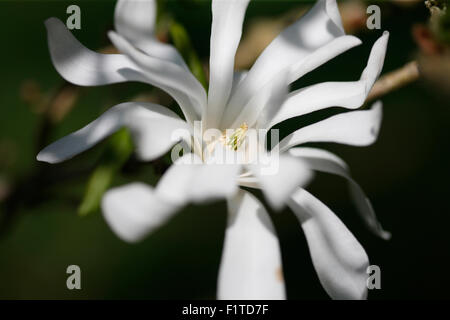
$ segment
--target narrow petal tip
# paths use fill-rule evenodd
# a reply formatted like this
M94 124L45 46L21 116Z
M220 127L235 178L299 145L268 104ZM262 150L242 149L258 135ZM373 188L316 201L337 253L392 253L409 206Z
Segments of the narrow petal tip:
M107 34L110 40L116 48L120 51L126 51L122 49L126 46L127 41L119 34L117 32L110 30Z
M47 162L43 156L42 156L40 152L36 157L36 160L42 162Z
M118 37L118 35L115 31L111 30L107 32L107 34L110 39L113 38L114 38L114 39Z
M393 235L389 232L384 230L382 231L381 231L379 235L382 239L387 241L390 240L391 240L392 236Z
M112 30L109 30L107 34L110 40L115 44L118 42L121 43L123 41L123 37L122 37L116 32Z
M383 106L383 104L381 100L379 100L374 103L373 104L371 108L372 109L376 110L378 112L382 112Z
M380 50L385 53L388 42L390 34L389 32L385 30L383 33L377 40L374 44L374 47L376 47L376 44L381 43L377 46L380 46L378 50Z
M57 159L49 153L48 152L44 152L44 150L43 150L36 156L36 160L41 162L45 162L50 164L54 164L59 162L58 159Z
M56 23L61 22L58 18L54 17L51 17L47 19L44 22L44 24L46 27L47 28L51 27L51 25L58 24Z
M381 101L377 101L372 105L371 109L374 113L374 120L371 127L370 132L372 136L373 140L369 143L366 145L369 145L376 142L377 139L381 128L381 126L383 115L383 105Z

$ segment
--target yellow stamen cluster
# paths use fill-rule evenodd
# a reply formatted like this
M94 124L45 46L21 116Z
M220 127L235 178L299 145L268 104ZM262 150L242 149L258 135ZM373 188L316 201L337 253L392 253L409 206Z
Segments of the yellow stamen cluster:
M244 123L238 128L228 137L224 134L221 140L222 140L223 143L231 148L235 151L241 146L245 139L246 134L248 130L248 124Z

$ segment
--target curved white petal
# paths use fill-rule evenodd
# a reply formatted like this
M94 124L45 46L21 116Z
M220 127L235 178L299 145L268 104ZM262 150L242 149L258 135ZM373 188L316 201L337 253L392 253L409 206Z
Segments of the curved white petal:
M190 203L203 203L214 200L232 197L238 191L236 183L239 167L227 165L210 165L202 164L200 158L193 154L187 154L176 161L161 178L155 188L139 183L134 183L108 191L102 199L102 208L104 217L112 229L121 239L131 242L138 241L165 222L182 207Z
M238 128L242 123L246 123L250 127L254 126L259 127L269 119L273 118L273 114L277 111L287 98L289 89L289 85L287 79L286 74L281 75L264 87L260 94L254 96L245 106L231 125L230 128ZM226 124L224 128L229 128Z
M37 160L52 163L58 163L67 160L84 151L90 148L118 130L122 127L126 127L130 129L136 148L137 155L144 160L151 160L160 156L166 152L177 142L172 134L177 130L189 131L189 126L174 113L168 109L159 105L149 103L137 102L121 103L111 108L98 118L83 128L57 141L43 149L37 156Z
M176 205L166 202L155 195L154 189L147 185L142 183L134 183L109 190L104 195L101 203L103 215L108 224L118 237L127 242L137 242L154 230L164 224L179 209Z
M291 81L295 81L304 75L313 70L335 57L352 48L361 44L361 40L354 36L344 35L334 39L328 43L319 48L307 56L303 59L297 62L291 67L290 78Z
M343 177L349 181L349 184L351 195L363 219L369 228L373 233L386 240L390 239L391 235L390 233L384 230L377 218L374 210L369 199L366 196L362 189L351 176L347 164L340 158L334 154L328 151L320 149L302 147L300 148L293 148L289 150L289 153L294 156L299 157L308 164L309 167L313 170L334 174Z
M269 123L268 127L271 127L285 120L312 112L318 110L334 106L338 106L353 109L360 107L364 102L366 96L365 91L365 84L359 80L354 82L326 82L306 87L292 92L273 119Z
M289 82L293 82L302 75L347 50L361 43L356 37L344 35L335 0L319 0L313 8L304 16L277 36L258 58L247 76L228 103L223 124L231 123L238 114L241 108L269 82L275 78L282 71L289 71Z
M383 65L389 36L389 32L384 32L382 36L374 43L366 68L365 68L359 81L347 82L327 82L314 85L300 89L291 93L276 115L269 124L270 127L287 119L299 116L322 109L335 106L343 107L351 109L359 108L363 104L375 81L381 72Z
M136 47L150 55L157 58L170 61L179 65L188 70L188 69L182 57L174 47L168 44L162 43L155 38L156 8L156 4L154 0L119 0L116 5L115 12L115 28L118 33L132 43Z
M362 74L361 80L365 81L366 87L366 92L368 93L372 87L374 83L380 74L384 63L387 46L389 38L389 31L384 31L382 36L375 42L372 48L367 65Z
M237 179L241 166L228 164L203 164L201 160L194 154L189 154L182 157L172 165L160 180L156 188L156 192L158 196L170 202L182 205L189 202L196 203L200 203L217 199L226 198L234 194L237 190Z
M232 89L234 69L234 63L236 51L242 34L242 29L245 13L250 0L212 0L212 21L210 47L210 76L208 98L208 108L206 111L205 128L216 128L218 125Z
M332 142L357 146L366 146L375 142L378 136L382 118L382 103L379 101L374 104L370 110L355 111L339 114L300 129L292 133L283 139L279 145L280 151L285 151L294 146L309 142Z
M270 205L276 210L280 210L286 203L289 198L298 187L305 187L308 182L312 179L313 173L309 168L306 163L288 155L284 154L279 156L275 155L261 160L258 164L250 165L249 167L254 177L256 177L260 188L261 188Z
M235 300L246 299L256 300L265 299L285 299L285 288L282 273L282 264L279 243L274 227L266 210L256 198L248 192L242 190L228 202L228 225L226 231L222 256L218 279L218 290L217 295L218 299L231 299Z
M135 70L137 68L135 64L124 55L116 54L100 54L90 50L82 45L72 34L60 20L56 18L50 18L44 22L47 29L49 50L53 64L62 77L71 83L82 86L92 86L123 82L126 81L140 81L132 77L128 77L118 72L121 69L126 68Z
M353 235L333 212L324 204L305 190L301 188L293 195L289 205L299 220L305 234L314 266L322 285L328 294L334 299L365 299L367 296L367 289L366 284L367 276L366 272L369 262L367 255L364 249Z
M171 95L179 104L188 122L192 123L193 121L198 120L206 106L206 93L204 89L197 79L188 71L178 65L171 62L153 57L145 54L137 49L129 42L125 38L114 32L109 32L109 36L111 40L118 49L129 57L141 68L145 71L142 75L151 84L162 89ZM123 74L128 74L125 69Z
M132 42L136 42L138 43L144 39L154 37L154 30L156 22L156 4L154 0L118 0L115 9L114 19L115 28L117 32L128 39Z

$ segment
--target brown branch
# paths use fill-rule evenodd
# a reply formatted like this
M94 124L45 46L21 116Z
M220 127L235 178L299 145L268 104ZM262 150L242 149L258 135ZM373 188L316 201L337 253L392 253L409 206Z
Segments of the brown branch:
M390 92L399 88L407 85L415 81L419 78L419 72L418 65L417 61L411 61L402 67L398 69L388 73L379 78L375 83L366 99L366 103L369 101L373 100L385 95Z

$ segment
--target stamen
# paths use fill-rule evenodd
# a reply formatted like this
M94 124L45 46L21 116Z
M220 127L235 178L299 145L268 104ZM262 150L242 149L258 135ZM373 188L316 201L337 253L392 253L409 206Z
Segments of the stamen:
M235 151L241 146L245 138L246 134L248 130L248 125L244 122L240 127L236 129L230 137L226 137L224 134L222 141L225 140L225 145L229 146L230 147Z

